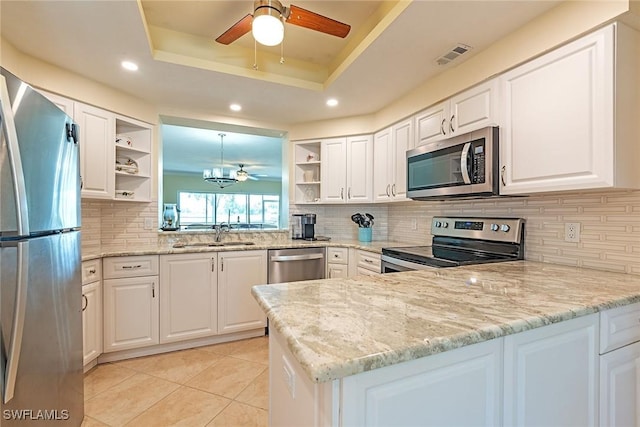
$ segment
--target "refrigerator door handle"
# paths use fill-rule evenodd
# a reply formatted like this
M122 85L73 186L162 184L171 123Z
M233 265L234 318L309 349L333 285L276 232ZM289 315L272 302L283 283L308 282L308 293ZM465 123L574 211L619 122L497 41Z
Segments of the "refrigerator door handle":
M23 236L27 236L30 234L26 193L24 177L15 124L5 77L0 75L0 107L2 130L5 137L15 196L18 235ZM23 91L19 91L18 97L22 96ZM19 103L20 99L15 101Z
M28 249L29 242L17 242L17 275L16 273L17 286L14 305L14 312L9 347L7 352L6 369L4 377L4 383L3 398L5 405L13 398L15 389L19 361L20 357L26 309L28 280L28 262L29 258Z

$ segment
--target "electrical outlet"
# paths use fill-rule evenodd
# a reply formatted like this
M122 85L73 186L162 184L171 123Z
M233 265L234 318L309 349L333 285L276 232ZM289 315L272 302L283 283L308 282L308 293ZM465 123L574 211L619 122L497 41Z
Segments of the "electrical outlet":
M151 218L145 218L144 221L144 226L143 226L145 230L152 230L153 228L153 219Z
M573 242L576 243L580 241L580 223L565 223L565 241L569 242Z

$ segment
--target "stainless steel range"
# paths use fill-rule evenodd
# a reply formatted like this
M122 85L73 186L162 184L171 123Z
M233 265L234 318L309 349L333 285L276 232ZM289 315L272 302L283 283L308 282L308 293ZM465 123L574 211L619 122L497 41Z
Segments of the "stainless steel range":
M524 259L524 219L509 218L433 217L431 231L433 237L431 246L391 247L382 249L382 273L450 267L473 264L519 260Z

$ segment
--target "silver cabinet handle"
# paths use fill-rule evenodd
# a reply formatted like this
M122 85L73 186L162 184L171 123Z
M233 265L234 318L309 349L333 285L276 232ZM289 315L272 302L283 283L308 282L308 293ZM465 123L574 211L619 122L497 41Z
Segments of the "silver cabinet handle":
M391 188L391 192L393 197L396 197L396 184L394 183Z
M215 272L215 258L211 258L211 271L214 272Z
M318 259L324 258L324 254L308 254L304 255L300 255L278 256L271 256L269 261L276 262L299 261Z
M6 368L4 390L4 403L8 403L14 396L17 374L23 334L27 298L28 276L28 261L29 257L28 252L28 242L19 242L17 245L17 265L18 267L16 276L17 286L14 304L14 311L13 320L8 350L6 358Z
M224 270L224 259L223 256L220 260L220 267L222 273Z
M501 169L501 181L503 186L506 186L505 178L506 166L502 165L504 166Z
M26 236L30 234L26 193L24 175L22 165L13 113L11 108L8 90L4 76L0 76L0 111L2 114L2 130L6 141L8 158L12 177L12 183L15 196L17 228L18 235L22 236ZM21 82L21 89L26 89L26 84Z
M126 265L121 267L124 269L137 269L142 267L142 265Z
M449 123L449 127L452 134L453 133L455 132L453 125L453 123L455 116L456 115L452 115Z
M152 298L155 298L155 282L152 282Z
M386 193L387 197L390 197L390 184L388 184L386 188Z
M347 194L348 199L351 199L351 187L349 187L348 190L348 196Z
M470 184L471 182L468 170L467 156L471 147L471 143L470 142L465 144L463 150L461 154L461 171L464 183L466 184Z
M443 119L441 125L441 131L442 135L445 135L445 131L444 127L446 120L447 119Z
M84 294L82 295L83 301L82 312L86 311L86 310L88 306L88 298Z
M344 188L341 188L340 197L343 201L344 198Z

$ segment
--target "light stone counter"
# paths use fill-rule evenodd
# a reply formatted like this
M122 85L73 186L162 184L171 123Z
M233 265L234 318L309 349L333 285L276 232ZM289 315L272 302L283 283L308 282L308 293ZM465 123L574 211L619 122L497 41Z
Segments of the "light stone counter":
M525 261L516 261L436 270L397 273L375 276L360 276L350 279L332 279L254 287L252 293L270 319L270 325L283 335L290 350L313 382L324 382L441 352L616 307L640 301L640 276L606 272Z
M237 240L238 245L234 245L232 240L222 239L226 246L206 246L174 248L172 244L143 245L131 246L125 248L104 246L100 253L82 254L82 261L86 261L105 257L126 256L175 254L254 250L314 247L343 247L359 249L380 254L383 247L411 246L408 244L395 241L384 241L362 242L355 240L308 241L302 240L259 240L251 239L255 244L249 245L241 244L249 239ZM209 236L208 241L213 243L213 237Z

